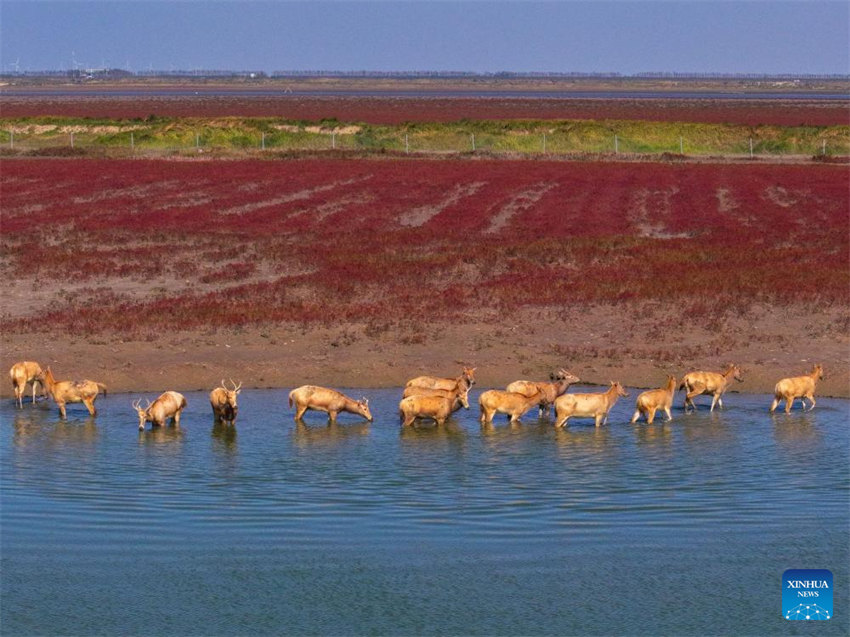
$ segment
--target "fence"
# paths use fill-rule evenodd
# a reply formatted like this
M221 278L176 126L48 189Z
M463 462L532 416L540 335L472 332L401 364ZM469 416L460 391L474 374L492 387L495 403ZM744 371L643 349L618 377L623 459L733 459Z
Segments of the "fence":
M576 154L651 155L671 154L698 157L722 156L727 157L850 156L850 126L814 128L769 129L765 135L747 135L714 126L698 126L679 132L648 127L613 132L603 127L575 126L543 131L508 128L501 130L462 130L449 126L407 130L401 127L347 127L323 129L313 126L280 125L263 131L246 127L164 128L153 130L141 125L128 127L110 126L71 127L21 126L0 129L0 148L16 153L67 154L68 149L82 153L96 151L106 154L152 156L175 154L288 152L323 151L391 152L405 154L439 154L484 153L499 155L555 156Z

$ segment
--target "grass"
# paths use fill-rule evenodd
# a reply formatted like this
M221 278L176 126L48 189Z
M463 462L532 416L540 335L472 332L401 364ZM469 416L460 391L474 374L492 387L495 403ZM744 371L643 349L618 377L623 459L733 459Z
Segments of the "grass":
M0 130L0 144L8 154L13 147L22 152L71 144L72 134L75 147L129 151L137 153L185 151L197 149L232 151L261 150L338 150L459 153L475 151L516 154L625 153L649 154L680 153L691 155L748 155L752 144L752 153L759 155L813 155L841 156L850 155L850 126L753 126L722 124L613 120L558 120L460 121L445 123L408 123L397 125L352 124L344 125L334 120L315 122L266 118L154 118L127 120L92 120L85 118L35 117L3 120Z

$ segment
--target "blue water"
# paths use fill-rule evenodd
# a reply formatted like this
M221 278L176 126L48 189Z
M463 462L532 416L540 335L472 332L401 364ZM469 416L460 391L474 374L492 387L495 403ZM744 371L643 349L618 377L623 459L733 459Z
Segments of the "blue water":
M768 415L768 395L729 394L725 412L685 414L677 406L672 424L629 425L634 398L620 400L603 429L581 419L560 433L531 413L516 427L499 420L493 430L481 430L474 406L439 429L430 424L401 432L396 413L400 390L353 390L349 394L370 396L374 424L345 413L336 427L328 427L322 414L308 413L306 426L294 425L284 390L243 391L236 430L213 426L205 393L188 393L181 428L139 432L128 394L100 398L95 420L81 406L70 406L66 423L47 402L17 410L10 399L0 404L0 633L4 635L610 635L846 635L850 630L850 401L820 398L814 412ZM787 568L827 568L835 575L835 618L815 625L781 618L781 575Z

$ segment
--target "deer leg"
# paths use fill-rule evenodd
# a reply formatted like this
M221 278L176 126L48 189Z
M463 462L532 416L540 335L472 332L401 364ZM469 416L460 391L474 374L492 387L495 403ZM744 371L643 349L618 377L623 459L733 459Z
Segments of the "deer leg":
M329 421L330 424L336 424L337 411L328 411Z
M788 396L790 397L786 398L785 411L786 414L789 414L792 408L794 400L795 400L794 397Z
M633 424L634 423L639 419L641 413L639 409L636 409L632 417L630 422Z
M809 406L809 411L813 410L816 402L813 394L806 397L810 398L809 399L811 403L810 408ZM805 404L804 402L804 406L805 408Z
M61 403L57 403L59 408L61 418L64 419L66 418L66 409L65 404L66 403L62 402Z
M179 428L181 411L179 409L174 415L172 418L172 425Z
M780 398L775 397L771 404L769 411L770 413L774 413L776 408L779 404L780 402Z
M719 400L719 396L715 394L712 399L711 408L710 406L710 410L712 413L715 407L715 406Z
M647 418L647 423L649 424L653 424L654 419L656 411L656 408L651 408L649 411Z
M89 399L83 401L91 416L95 416L96 415L96 411L93 400Z
M306 406L299 405L296 409L296 413L294 419L297 421L301 421L303 418L303 416L307 410Z
M667 422L672 421L672 415L670 407L669 406L664 408L665 413L667 417Z

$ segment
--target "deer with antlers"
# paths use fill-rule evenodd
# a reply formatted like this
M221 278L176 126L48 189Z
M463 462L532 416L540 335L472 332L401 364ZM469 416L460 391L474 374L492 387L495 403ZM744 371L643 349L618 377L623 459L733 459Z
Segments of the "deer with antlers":
M242 385L241 381L237 386L231 378L230 381L232 389L228 389L223 378L220 386L212 390L209 396L214 417L215 423L225 423L230 425L234 425L238 410L237 397L241 390Z
M139 418L139 431L144 430L146 422L151 422L153 427L163 426L168 419L171 418L171 424L178 427L182 410L186 408L187 402L184 396L178 392L174 391L167 391L162 394L152 403L147 399L145 407L141 407L141 398L132 403L133 408L137 411Z
M544 382L521 380L513 382L506 387L506 391L530 396L538 392L542 392L542 398L539 404L539 417L549 417L552 405L557 397L565 393L571 384L579 382L579 377L562 368L550 375L550 381Z

